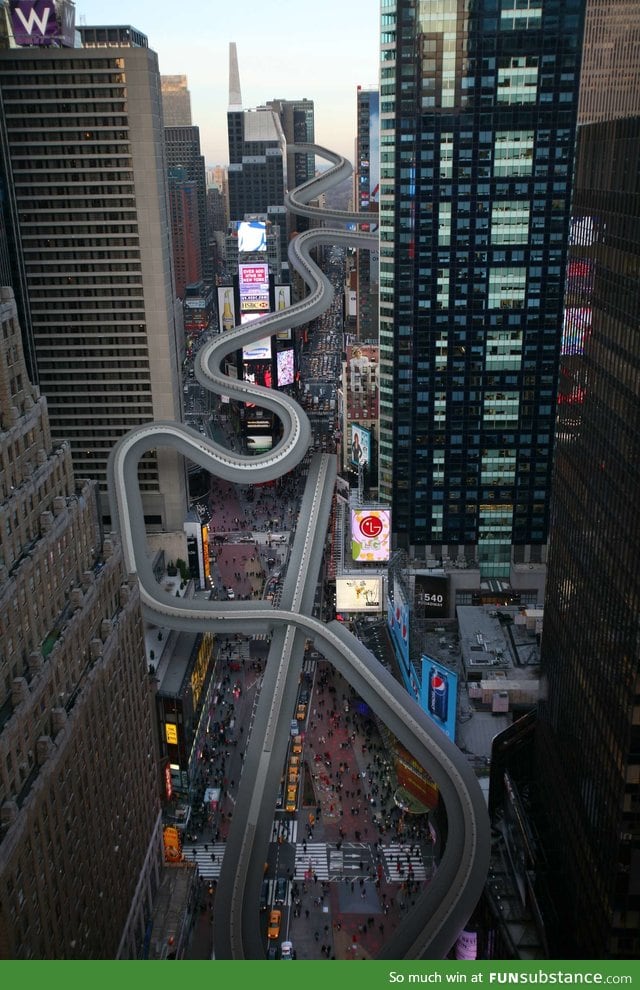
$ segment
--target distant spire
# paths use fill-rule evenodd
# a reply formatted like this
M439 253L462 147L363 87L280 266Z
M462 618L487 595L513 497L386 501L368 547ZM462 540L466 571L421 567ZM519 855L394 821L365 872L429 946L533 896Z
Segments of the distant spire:
M229 42L229 110L242 110L242 103L236 42Z

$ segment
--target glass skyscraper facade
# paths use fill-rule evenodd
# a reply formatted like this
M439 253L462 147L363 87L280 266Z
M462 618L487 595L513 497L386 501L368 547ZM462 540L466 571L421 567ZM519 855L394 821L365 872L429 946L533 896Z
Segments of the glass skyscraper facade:
M569 270L571 308L581 312L583 333L573 335L571 355L563 359L573 376L561 402L552 501L552 528L541 662L547 690L538 707L534 804L536 832L544 850L547 874L538 877L540 898L546 914L552 910L548 927L552 953L583 958L637 958L640 954L640 593L640 525L636 505L640 482L640 339L637 331L640 308L640 116L580 127Z
M380 353L380 496L391 504L395 545L432 558L456 551L479 563L483 577L508 577L512 560L537 562L545 558L565 270L584 7L582 0L381 0Z

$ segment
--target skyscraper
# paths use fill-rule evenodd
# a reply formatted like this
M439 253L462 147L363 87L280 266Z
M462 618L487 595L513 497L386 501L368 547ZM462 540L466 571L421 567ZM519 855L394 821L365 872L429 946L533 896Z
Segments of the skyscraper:
M315 144L315 131L314 122L315 118L313 101L304 98L300 100L274 99L267 102L266 106L278 114L285 138L288 144ZM287 187L292 189L315 176L315 155L287 151Z
M74 479L69 443L52 440L45 399L27 377L13 291L0 288L0 754L0 958L75 959L135 958L142 942L161 863L160 811L153 748L152 707L137 583L129 583L118 545L102 536L95 482Z
M379 90L359 87L357 93L357 115L356 158L354 170L354 199L360 212L371 214L369 229L376 230L378 220L380 145ZM379 256L377 252L357 250L355 263L357 308L356 314L357 336L361 342L377 340L378 329Z
M181 308L175 297L169 229L166 167L157 55L147 47L145 37L130 27L81 28L84 48L37 47L0 51L0 81L13 186L30 303L39 386L48 398L53 435L70 440L79 476L98 480L101 490L106 490L106 460L115 440L130 428L151 419L180 419L179 359L182 346ZM161 449L142 463L141 485L147 525L154 530L181 528L185 506L185 478L181 459L173 450Z
M553 447L555 408L584 0L537 0L523 7L512 0L481 0L478 4L400 0L388 13L383 6L381 43L380 332L380 495L391 504L396 545L436 558L457 553L478 561L482 577L509 577L511 562L544 560L548 531L548 497Z
M242 110L236 46L230 43L230 76L229 105L227 116L229 155L228 183L229 195L229 217L232 222L241 220L250 215L262 215L279 230L283 280L288 281L287 240L287 212L284 205L286 158L286 141L278 113L265 107L252 110Z
M190 94L186 75L161 75L162 102L163 114L165 127L190 127L192 123Z
M212 276L209 242L206 194L206 175L204 158L201 154L199 128L194 126L166 126L165 131L165 149L168 168L171 174L171 188L175 189L179 183L191 183L191 193L187 192L185 186L185 193L191 200L195 196L195 206L197 210L197 230L192 226L193 231L197 236L197 252L200 256L200 262L202 270L201 276L210 283ZM174 226L175 233L183 242L186 238L187 232ZM175 169L180 169L180 179Z
M640 652L638 644L640 605L640 527L636 505L640 482L640 341L637 328L640 309L640 179L637 165L640 146L640 116L581 127L579 133L569 276L569 307L582 313L571 342L576 370L575 387L561 405L552 500L552 529L541 665L547 685L536 728L536 826L549 868L538 893L553 920L548 930L553 951L585 958L639 958L640 949Z
M578 117L578 124L604 121L637 113L640 90L640 8L636 0L587 0L583 46L583 59L580 86Z

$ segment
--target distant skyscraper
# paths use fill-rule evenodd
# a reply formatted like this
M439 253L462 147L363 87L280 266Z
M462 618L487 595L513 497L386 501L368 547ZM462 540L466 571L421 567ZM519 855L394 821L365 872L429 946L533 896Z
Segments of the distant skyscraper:
M74 479L69 443L51 438L45 397L28 381L13 291L3 286L0 292L0 748L0 958L77 959L136 958L142 944L161 865L160 811L154 753L153 718L137 583L129 583L118 545L103 539L95 483Z
M640 146L640 117L581 127L579 134L570 265L580 277L584 333L574 344L582 365L583 391L561 406L553 488L551 543L541 662L547 685L537 724L536 829L546 854L545 904L555 909L550 934L553 957L637 959L640 955L640 646L640 523L636 506L640 482L640 339L637 332L640 307L640 180L637 165Z
M555 408L584 0L539 0L524 7L512 0L483 0L464 8L444 0L399 0L393 10L384 13L381 40L380 321L380 496L391 503L395 544L427 556L478 559L482 577L509 578L511 561L544 561L548 531L548 498L554 439Z
M380 169L380 135L379 90L359 87L357 93L357 117L356 158L354 172L354 200L359 211L371 215L369 226L371 230L377 229L378 219ZM356 253L357 338L361 341L373 341L378 339L379 253L359 250Z
M186 179L186 169L180 165L168 168L168 181L176 291L178 297L184 301L186 286L202 280L202 264L198 202L198 190L196 182Z
M301 100L274 99L267 102L266 106L278 114L285 138L288 144L313 144L315 140L315 131L314 102L305 98ZM287 187L292 189L315 176L315 155L287 152Z
M168 170L181 169L182 181L192 183L196 198L198 229L198 249L203 276L209 283L212 277L210 256L206 196L206 174L204 158L201 154L199 128L194 126L165 127L165 147ZM174 188L177 181L177 174L174 170L172 177ZM184 241L187 232L183 230L179 238Z
M283 277L288 281L287 243L287 212L284 205L286 158L286 141L278 113L265 107L246 111L242 109L239 76L235 43L230 44L230 79L229 106L227 116L229 151L229 165L228 176L230 221L239 221L250 215L263 214L271 224L279 226Z
M164 122L165 127L190 127L192 123L190 95L186 75L162 75L161 80L162 103Z
M640 95L640 5L637 0L587 0L583 46L583 56L580 86L578 120L579 124L597 122L637 114Z
M115 441L133 426L155 419L181 419L181 394L179 368L183 336L181 310L174 291L158 63L144 36L130 27L86 27L80 31L88 48L28 48L0 51L0 88L4 107L7 139L31 311L39 383L48 400L53 434L71 441L78 475L98 480L103 493L106 489L106 461ZM142 460L141 487L147 525L156 530L181 530L185 507L185 480L182 460L174 450L162 449Z

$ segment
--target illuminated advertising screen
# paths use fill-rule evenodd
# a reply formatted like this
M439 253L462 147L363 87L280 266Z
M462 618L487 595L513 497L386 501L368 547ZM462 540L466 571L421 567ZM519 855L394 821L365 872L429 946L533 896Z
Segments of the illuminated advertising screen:
M262 221L241 221L238 225L238 252L248 252L267 251L266 230L266 223Z
M397 579L394 583L394 601L388 600L387 619L389 629L395 652L400 664L400 668L408 690L415 695L418 687L412 667L409 661L409 607Z
M243 380L255 384L270 388L273 386L273 378L272 365L271 361L252 361L243 362Z
M291 304L291 285L277 285L275 288L275 312L287 309ZM292 333L291 329L285 329L277 332L276 336L278 340L288 341L292 339Z
M352 557L354 561L388 561L390 554L390 509L373 509L363 508L351 510L351 523Z
M254 452L266 451L271 449L273 445L273 438L269 435L248 435L245 439L249 453Z
M436 807L438 802L438 790L436 785L418 761L401 745L397 743L396 750L395 768L399 785L409 792L414 798L426 807L431 809Z
M165 861L170 862L180 862L182 859L182 850L180 834L179 830L172 826L165 826L163 829L163 841Z
M219 324L219 333L233 329L236 325L235 302L233 289L230 285L217 288L218 302Z
M270 359L272 355L271 341L271 337L265 337L244 346L243 347L243 360L248 361ZM241 325L245 325L253 321L261 318L264 314L260 313L243 313L241 317Z
M424 618L448 618L448 579L444 576L436 576L415 574L415 583L414 604L417 612Z
M337 611L382 612L382 578L376 577L374 578L336 578L336 607Z
M277 382L278 386L283 386L293 384L294 380L294 349L287 349L276 353Z
M267 264L238 264L240 307L242 312L256 312L265 313L269 311L269 272Z
M439 726L448 738L455 742L458 678L456 673L437 661L423 654L421 658L422 668L420 704L432 721Z
M350 460L352 465L357 466L361 465L369 469L371 464L371 432L367 429L352 423L351 426L351 437Z
M591 307L567 307L564 311L564 321L561 344L561 355L583 355L585 342L591 331L592 315Z

